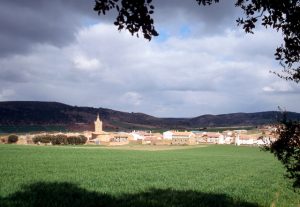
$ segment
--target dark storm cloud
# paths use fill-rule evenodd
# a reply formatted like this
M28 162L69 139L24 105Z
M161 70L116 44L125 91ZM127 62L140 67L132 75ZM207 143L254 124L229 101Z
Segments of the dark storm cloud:
M1 31L0 36L0 57L15 54L20 54L26 52L31 49L33 45L38 43L43 44L51 44L59 47L67 45L74 40L74 35L77 30L93 18L96 21L108 21L112 23L115 15L112 11L106 16L97 17L97 13L93 11L94 0L27 0L2 0L0 7L0 27ZM180 28L180 24L184 24L188 21L190 25L201 22L202 28L200 25L201 32L208 32L217 30L226 26L228 17L233 22L232 16L236 13L233 3L221 3L208 7L198 6L195 0L189 0L185 1L179 0L157 0L153 2L156 7L155 14L156 23L162 29L170 27ZM172 24L165 24L168 22L172 22Z
M172 13L176 13L181 12L181 14L185 14L188 16L192 16L197 18L195 19L201 19L210 23L219 21L225 18L227 18L231 16L236 14L237 10L234 5L233 1L229 2L224 0L219 3L216 3L209 6L198 5L198 3L194 0L183 0L185 1L179 0L153 0L155 8L158 12L165 11L164 14L165 18L166 17L170 17L167 19L171 19L176 17L176 15L172 17ZM195 20L191 18L190 20L195 21ZM160 15L164 13L162 12Z
M19 54L30 50L34 44L49 44L61 47L73 41L75 32L80 26L84 24L83 17L90 18L96 17L96 13L92 9L94 4L94 0L50 0L52 1L44 0L2 0L0 6L0 56L5 56L13 54Z
M197 4L196 0L158 0L154 0L155 11L154 16L158 23L168 27L173 27L174 25L178 28L182 24L192 26L196 27L196 31L194 31L197 35L201 35L206 34L217 32L224 32L224 28L236 26L235 19L239 16L241 16L241 10L234 7L234 1L230 1L223 0L218 3L207 6L201 6Z
M17 100L58 101L73 105L103 107L126 111L144 112L157 116L173 117L180 116L195 116L206 113L249 112L268 110L274 110L279 105L295 111L299 111L299 90L289 82L284 81L269 73L270 68L278 69L278 63L274 61L273 52L282 36L269 30L258 28L254 35L247 35L236 26L235 18L240 15L240 10L235 8L232 1L222 0L220 4L207 7L197 5L196 0L154 0L155 10L155 25L164 37L150 42L142 38L133 37L126 31L118 32L113 23L116 13L110 12L105 16L98 17L93 10L94 0L2 0L0 6L0 101Z

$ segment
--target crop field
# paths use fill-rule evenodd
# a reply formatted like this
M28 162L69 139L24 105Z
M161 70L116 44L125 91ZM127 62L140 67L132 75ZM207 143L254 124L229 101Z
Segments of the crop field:
M137 149L133 148L82 147L0 145L0 206L76 206L128 206L143 207L158 206L163 207L172 206L176 207L207 206L274 206L295 207L300 206L300 194L291 188L291 182L283 178L284 170L280 163L270 154L254 147L219 146L214 145L203 147L192 147L162 148L158 150L149 150L151 146Z

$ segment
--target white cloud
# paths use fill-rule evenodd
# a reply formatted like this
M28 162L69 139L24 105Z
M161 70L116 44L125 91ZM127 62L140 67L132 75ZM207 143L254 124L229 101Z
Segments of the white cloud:
M78 56L74 57L73 61L76 68L82 70L95 70L99 68L100 67L100 63L99 60L98 60L94 58L88 58L84 56L80 55L82 56Z
M131 92L127 92L122 96L120 97L120 101L124 103L125 104L127 104L135 106L139 106L142 102L142 97L139 93L130 91Z
M265 86L264 88L263 86L263 91L268 92L273 92L276 90L274 88L269 86Z
M296 103L300 103L299 86L281 79L270 73L271 69L276 70L280 69L273 56L274 50L281 40L278 34L260 29L253 35L247 35L239 30L228 28L222 33L192 35L184 38L179 35L168 36L163 42L155 41L149 42L141 38L137 39L126 32L118 32L112 24L101 23L83 27L75 34L76 39L68 45L63 47L56 47L50 44L34 45L31 53L0 59L0 78L6 87L11 86L13 92L5 99L24 100L53 100L75 105L103 107L126 111L142 112L157 116L172 117L188 117L211 113L213 114L243 111L250 112L268 110L275 110L278 105L285 107L289 110L300 111L300 107ZM191 26L191 33L195 32Z
M272 83L268 86L263 87L263 91L268 92L285 92L283 93L293 92L297 90L292 86L294 85L287 83L289 82L279 82L277 81Z

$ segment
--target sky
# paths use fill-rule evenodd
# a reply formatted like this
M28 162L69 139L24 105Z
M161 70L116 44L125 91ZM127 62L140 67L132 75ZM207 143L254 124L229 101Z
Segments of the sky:
M155 26L160 35L151 41L136 37L124 30L120 32L113 24L115 13L110 13L105 16L99 16L93 10L95 0L1 0L0 9L0 101L54 101L71 105L100 107L129 112L140 112L159 117L194 117L205 114L220 114L242 112L255 112L277 110L278 106L290 111L300 112L300 85L281 79L269 71L280 72L282 68L274 58L275 48L283 43L281 33L258 26L254 31L254 35L245 33L236 23L236 19L243 16L240 9L234 7L234 2L225 1L208 7L198 6L195 0L154 0L155 11L154 16Z

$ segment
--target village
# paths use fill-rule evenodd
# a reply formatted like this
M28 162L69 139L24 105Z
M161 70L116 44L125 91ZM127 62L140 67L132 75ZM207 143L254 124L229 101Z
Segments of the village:
M34 137L46 135L63 135L68 137L75 136L84 136L87 140L85 144L92 145L117 146L130 144L153 145L188 145L211 144L229 144L238 146L243 145L258 146L267 145L276 140L275 128L271 126L266 126L262 127L255 133L250 133L246 130L242 129L238 130L228 130L219 132L201 131L188 131L170 130L160 133L149 131L140 131L136 130L129 132L107 132L103 130L103 124L98 114L94 123L95 127L94 131L72 132L41 133L25 134L20 134L17 144L33 144Z

